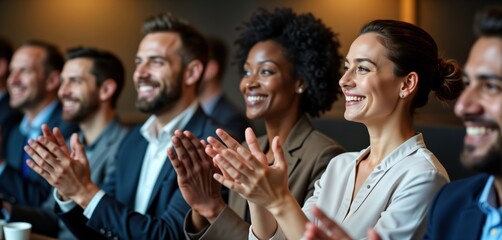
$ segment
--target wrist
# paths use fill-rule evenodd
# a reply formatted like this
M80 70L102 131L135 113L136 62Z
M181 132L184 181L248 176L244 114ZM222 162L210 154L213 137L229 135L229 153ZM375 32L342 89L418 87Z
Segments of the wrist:
M75 195L70 197L71 199L84 209L86 208L92 199L100 189L94 184L90 183L85 186Z
M209 204L202 209L195 209L196 212L206 219L211 223L215 221L215 220L220 214L226 206L226 203L221 198L214 201L215 202Z
M294 205L298 205L298 203L294 197L290 194L288 194L283 197L278 199L271 204L266 207L267 211L268 211L275 217L279 217L283 215L289 209L293 209Z

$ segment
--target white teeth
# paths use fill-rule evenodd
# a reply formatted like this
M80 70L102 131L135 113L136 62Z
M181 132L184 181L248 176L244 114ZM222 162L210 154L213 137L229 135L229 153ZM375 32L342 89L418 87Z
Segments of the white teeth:
M72 101L64 101L63 104L64 107L73 107L76 103Z
M491 129L481 126L471 126L466 128L466 132L468 136L479 136L487 134Z
M10 94L14 95L15 94L19 94L23 91L22 90L21 88L11 88Z
M346 102L356 102L361 101L365 99L365 97L353 96L346 96L345 99L346 97Z
M153 90L153 87L152 86L144 85L145 86L140 86L138 90L140 92L145 92Z
M262 101L266 99L266 97L262 96L248 96L247 99L248 102L253 103L260 101Z

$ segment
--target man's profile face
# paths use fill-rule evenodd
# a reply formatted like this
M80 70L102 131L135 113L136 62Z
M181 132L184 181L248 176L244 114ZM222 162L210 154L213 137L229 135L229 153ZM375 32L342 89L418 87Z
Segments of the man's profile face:
M41 103L44 98L47 91L46 88L46 75L44 67L44 62L46 58L46 53L43 48L32 46L23 46L14 53L10 66L10 74L7 81L7 85L10 96L10 103L11 107L24 111L25 110L36 109Z
M455 112L458 117L462 118L466 128L466 135L464 139L464 148L461 159L463 164L467 168L492 174L502 174L502 137L501 133L502 119L502 38L492 37L480 37L472 47L469 57L464 69L463 79L465 87L455 106Z
M90 58L76 58L67 61L64 66L61 76L62 82L58 92L58 96L63 106L63 120L79 123L94 115L99 108L100 101L99 98L99 89L96 83L97 82L96 77L92 74L93 62Z
M136 66L134 74L134 84L138 94L136 102L136 106L141 112L155 114L164 111L168 109L178 102L182 94L183 75L184 69L180 52L182 43L178 34L170 32L149 33L144 37L139 46L135 61Z

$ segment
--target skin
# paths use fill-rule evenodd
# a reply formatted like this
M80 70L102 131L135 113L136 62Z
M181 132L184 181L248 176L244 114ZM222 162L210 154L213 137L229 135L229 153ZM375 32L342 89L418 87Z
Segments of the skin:
M462 164L468 168L472 168L491 173L495 175L495 185L499 199L499 206L502 199L502 169L498 168L492 168L489 166L500 166L501 146L500 140L501 136L500 127L502 123L502 38L494 37L481 37L476 42L472 48L467 62L464 69L463 79L465 87L455 106L455 113L458 117L462 118L467 129L467 133L464 139L464 150L462 154ZM482 127L486 130L479 131Z
M181 41L178 34L169 32L147 34L140 43L136 59L136 69L134 75L135 86L138 91L138 100L147 103L155 100L161 91L168 91L177 79L181 79L181 96L177 101L169 102L168 106L163 106L155 111L156 118L155 122L156 130L160 132L161 128L195 101L196 83L199 79L203 71L203 64L198 60L193 60L182 67L180 51ZM63 198L69 198L85 209L94 196L99 190L98 186L91 181L88 162L82 144L78 141L78 137L74 134L71 140L71 152L64 146L64 139L57 128L51 131L46 126L42 128L43 136L34 141L29 141L29 146L25 146L25 151L32 157L33 161L29 160L28 165L36 172L47 180L51 185L55 187ZM147 86L146 90L139 88Z
M347 101L345 115L347 119L364 123L368 130L370 137L371 150L369 155L361 161L357 168L356 185L352 197L357 193L361 185L383 158L408 139L414 135L410 106L418 81L418 76L413 72L403 77L397 77L392 74L394 65L386 56L387 51L377 39L377 35L373 33L366 33L358 37L352 44L346 59L345 68L346 72L339 82L347 100L354 96L359 97L357 102ZM229 148L225 151L217 150L219 155L214 159L224 174L215 174L215 179L228 188L238 192L249 201L262 207L272 214L288 239L298 239L302 237L308 220L284 183L287 181L285 173L287 169L280 141L283 138L275 138L272 145L275 161L273 165L263 164L260 160L262 156L256 153L249 156L239 154ZM252 229L254 234L260 238L270 238L278 226L270 223L266 226L253 224ZM256 139L250 138L246 140L252 143Z
M299 109L301 95L296 92L298 87L306 88L303 83L293 76L293 66L284 55L285 49L279 44L273 41L263 41L255 44L250 51L243 67L245 74L241 80L240 89L246 103L246 116L251 119L264 119L268 138L271 143L275 135L286 139L288 134L302 114ZM194 231L198 231L210 223L214 222L216 218L226 206L220 194L220 184L211 178L214 172L220 172L213 167L212 159L217 152L208 146L204 151L204 145L189 132L177 132L172 139L174 149L168 149L167 153L178 175L178 183L185 199L192 209L192 221L195 228ZM249 151L232 138L224 130L218 130L217 134L227 146L237 152L244 154ZM213 146L219 146L220 151L226 148L214 138L208 138L209 143ZM265 162L273 162L273 154L270 148L267 154L261 159ZM246 136L252 133L253 142L248 142L249 146L258 146L254 133L246 131ZM268 221L262 221L265 225Z

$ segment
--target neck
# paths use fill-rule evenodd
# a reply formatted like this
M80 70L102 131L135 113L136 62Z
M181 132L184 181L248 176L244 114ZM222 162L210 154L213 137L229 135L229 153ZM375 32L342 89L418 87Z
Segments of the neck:
M100 135L114 118L116 114L115 110L105 106L101 106L101 108L79 124L79 126L83 134L87 144L89 145L95 142Z
M27 116L30 123L49 105L57 98L53 97L49 97L44 99L35 106L33 106L28 109L23 109L23 113Z
M195 96L183 96L181 99L168 109L163 111L163 112L155 114L156 118L155 123L155 127L158 133L159 131L168 123L177 116L184 111L196 100Z
M368 124L367 127L370 139L370 153L367 159L371 164L376 165L389 154L407 140L414 136L415 132L413 129L413 124L412 117L408 115L407 116L402 115L398 116L390 116L384 121L377 121L380 123L372 124Z
M284 144L291 131L300 118L301 116L299 112L295 110L295 113L285 114L282 115L281 118L267 119L265 121L265 125L267 137L270 145L272 141L275 136L279 136L282 144ZM272 151L270 146L268 151Z
M198 98L202 104L208 101L221 92L222 92L222 90L219 84L211 82L207 82L207 84L204 84L202 87L200 92L199 93Z

